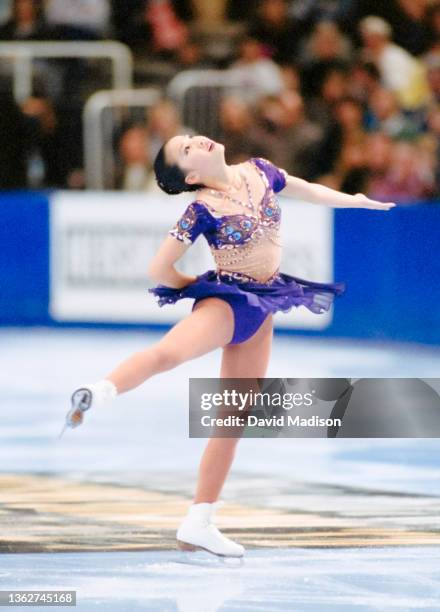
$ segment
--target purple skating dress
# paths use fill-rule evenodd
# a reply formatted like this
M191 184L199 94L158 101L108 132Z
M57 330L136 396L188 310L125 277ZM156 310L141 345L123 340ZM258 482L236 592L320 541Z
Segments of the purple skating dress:
M197 200L190 204L175 226L169 233L177 239L187 244L192 244L200 234L204 235L211 249L216 265L216 270L209 270L198 276L196 281L180 289L160 285L148 290L158 297L159 306L174 303L183 298L194 298L194 304L207 297L218 297L230 304L234 314L234 334L230 344L237 344L245 341L254 335L269 314L279 311L287 312L293 307L304 306L314 313L319 314L328 310L335 296L345 292L345 283L321 283L309 281L280 272L281 249L280 234L281 210L274 195L286 186L286 173L263 158L251 158L250 162L265 184L265 193L254 215L248 214L220 215L205 202Z

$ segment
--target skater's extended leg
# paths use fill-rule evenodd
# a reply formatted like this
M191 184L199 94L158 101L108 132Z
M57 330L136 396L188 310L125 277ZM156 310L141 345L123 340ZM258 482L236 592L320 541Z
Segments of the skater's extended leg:
M271 351L273 332L272 315L269 315L256 334L247 341L241 344L226 346L223 351L221 378L264 378L266 373ZM234 458L236 446L240 438L233 438L213 437L208 442L200 463L198 482L194 503L215 502L218 498Z
M190 315L178 323L157 343L148 348L133 355L121 364L105 378L114 383L119 394L125 392L139 385L153 375L173 368L184 362L201 356L215 349L226 345L231 340L234 330L233 312L229 304L218 298L207 298L198 302Z
M136 387L153 375L170 369L186 361L200 356L229 343L234 334L234 316L231 306L223 300L213 297L209 297L198 302L190 315L175 325L159 342L144 350L136 353L123 362L103 380L79 388L73 393L71 401L72 406L66 417L66 426L75 427L82 422L84 412L90 408L107 402L112 399L119 393L125 392Z

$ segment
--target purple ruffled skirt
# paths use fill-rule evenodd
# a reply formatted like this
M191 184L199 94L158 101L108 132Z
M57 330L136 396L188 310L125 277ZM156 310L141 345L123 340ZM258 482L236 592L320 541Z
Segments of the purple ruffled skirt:
M161 285L148 290L158 297L159 306L174 303L183 298L191 298L195 300L193 306L202 299L209 297L219 297L231 305L234 315L234 334L230 344L235 344L243 342L250 338L259 328L269 314L279 311L288 312L293 307L304 306L314 313L319 314L329 310L335 296L342 294L345 290L345 283L320 283L306 280L283 273L279 273L268 283L261 283L254 281L241 281L219 274L214 270L210 270L198 276L196 281L180 289L171 288Z

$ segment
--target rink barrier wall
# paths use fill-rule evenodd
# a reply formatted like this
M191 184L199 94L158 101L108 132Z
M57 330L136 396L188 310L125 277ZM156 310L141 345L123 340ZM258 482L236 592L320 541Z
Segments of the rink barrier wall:
M331 324L325 330L279 330L285 334L290 333L315 336L402 341L440 345L440 259L439 254L440 218L440 202L403 205L387 213L376 211L348 209L334 209L334 279L346 281L347 294L337 299ZM104 323L98 320L73 323L55 321L49 314L50 290L50 193L22 192L3 192L0 197L2 217L0 227L0 326L47 325L61 327L82 327L164 329L167 325L155 323Z

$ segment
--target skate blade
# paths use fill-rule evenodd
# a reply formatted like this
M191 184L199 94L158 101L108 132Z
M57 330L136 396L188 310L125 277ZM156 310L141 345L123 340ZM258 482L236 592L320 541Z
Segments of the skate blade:
M216 566L239 567L244 566L244 557L225 555L215 553L203 547L177 540L177 546L181 554L177 562L182 563L205 566L208 565Z
M67 428L67 425L64 425L58 437L58 439L61 439L63 435Z
M186 565L196 566L206 568L220 569L224 568L231 569L236 569L242 567L244 564L244 557L230 557L220 556L210 552L202 550L193 552L179 551L179 557L174 560L175 563Z

